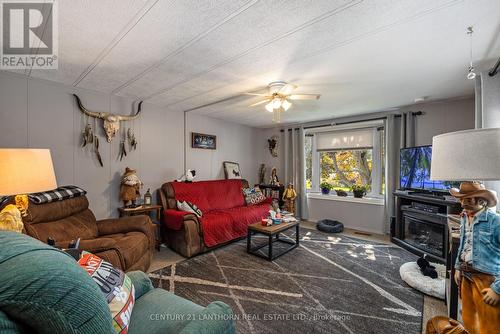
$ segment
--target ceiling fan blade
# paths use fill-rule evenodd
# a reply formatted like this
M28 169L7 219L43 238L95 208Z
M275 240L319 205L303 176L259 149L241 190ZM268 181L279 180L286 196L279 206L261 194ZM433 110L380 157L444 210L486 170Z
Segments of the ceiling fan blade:
M319 99L321 95L317 94L293 94L289 96L288 95L288 99L293 100L315 100Z
M266 93L252 93L246 92L242 94L246 95L257 96L263 96L265 97L270 96Z
M268 98L269 99L262 100L253 104L249 105L249 107L257 106L258 105L269 102L270 101L272 100Z
M285 84L283 87L282 86L278 92L278 94L284 95L288 95L291 94L292 91L297 88L297 86L292 84Z

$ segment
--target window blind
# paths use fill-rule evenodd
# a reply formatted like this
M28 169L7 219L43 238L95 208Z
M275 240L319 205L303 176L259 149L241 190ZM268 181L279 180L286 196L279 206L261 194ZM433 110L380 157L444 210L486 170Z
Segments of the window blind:
M352 149L364 149L373 147L373 128L366 128L364 129L344 131L326 132L321 132L316 134L317 151L347 150Z

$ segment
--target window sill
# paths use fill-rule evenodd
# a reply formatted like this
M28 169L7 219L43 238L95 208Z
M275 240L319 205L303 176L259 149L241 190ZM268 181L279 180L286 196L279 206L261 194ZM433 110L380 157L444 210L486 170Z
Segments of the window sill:
M343 202L360 203L364 204L384 206L385 202L383 198L376 198L370 197L356 198L351 196L345 197L334 195L328 194L330 195L324 195L320 193L308 193L307 196L308 199L312 199L327 200Z

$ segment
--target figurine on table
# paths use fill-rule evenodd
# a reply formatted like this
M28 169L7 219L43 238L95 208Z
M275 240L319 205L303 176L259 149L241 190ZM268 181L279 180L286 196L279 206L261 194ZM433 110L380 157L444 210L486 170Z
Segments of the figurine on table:
M261 164L259 170L259 184L264 184L265 180L265 176L266 170L265 164Z
M452 188L450 194L460 200L463 210L461 217L461 223L460 244L455 265L455 280L459 288L462 301L462 317L464 326L469 333L496 333L500 327L500 215L489 208L495 207L498 200L495 192L485 189L484 185L476 182L461 182L460 189Z
M136 174L136 170L127 167L121 181L120 196L121 200L123 201L124 207L129 208L133 208L137 207L136 201L140 196L140 189L143 185L143 184Z
M281 211L279 207L279 203L278 199L273 199L269 212L269 217L272 224L280 224L282 220L282 218Z
M277 199L273 199L272 203L271 204L271 211L273 211L277 214L281 214L281 211L279 205L279 201Z
M282 198L285 202L284 206L285 210L294 214L295 216L295 200L297 196L297 194L293 186L293 183L290 182L284 192Z
M269 184L275 186L279 186L280 184L277 174L277 170L276 167L273 167L271 171L271 175L270 179Z

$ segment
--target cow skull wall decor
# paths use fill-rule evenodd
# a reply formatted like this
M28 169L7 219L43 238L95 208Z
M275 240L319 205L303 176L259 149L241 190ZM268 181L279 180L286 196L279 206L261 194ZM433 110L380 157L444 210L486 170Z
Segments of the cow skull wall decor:
M91 117L98 118L103 120L103 125L106 135L107 141L110 143L115 136L118 131L120 127L120 121L129 121L133 120L137 118L141 112L142 106L143 101L139 102L138 106L138 110L135 115L130 116L118 115L107 112L98 112L87 110L83 105L79 97L75 94L73 94L76 99L79 109L85 114Z

